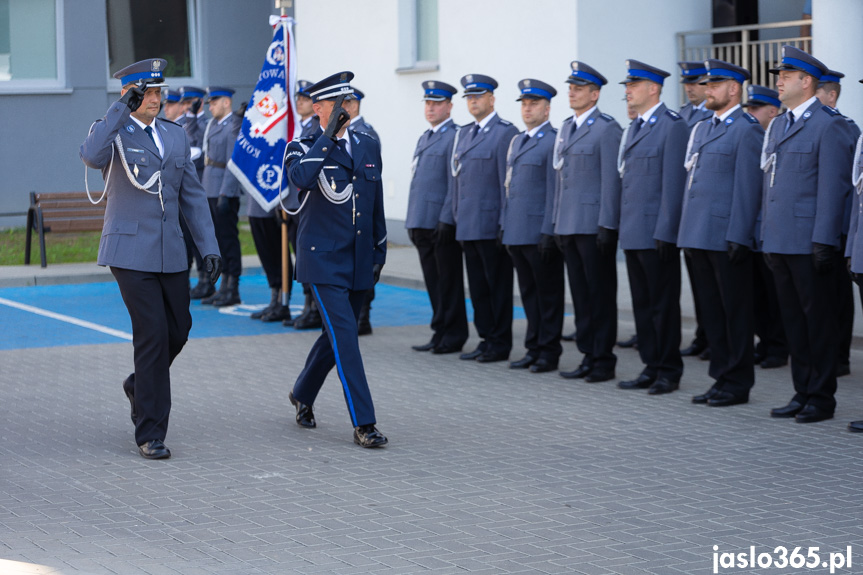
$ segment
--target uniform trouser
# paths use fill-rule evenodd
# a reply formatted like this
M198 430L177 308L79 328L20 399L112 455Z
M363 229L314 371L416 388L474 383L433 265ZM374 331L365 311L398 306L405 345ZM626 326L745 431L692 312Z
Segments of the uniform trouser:
M458 242L439 243L435 241L435 230L415 228L410 230L410 237L417 250L433 313L430 326L433 332L432 341L436 346L458 349L462 348L469 336L465 300L462 248Z
M193 239L184 216L181 211L179 218L181 229L184 235L184 240L186 249L188 266L191 268L193 260L199 273L204 272L203 259Z
M175 273L154 273L111 267L111 271L117 282L132 323L134 358L134 372L127 381L134 395L137 420L135 434L136 444L141 445L152 440L164 440L166 436L171 405L170 380L170 365L186 343L192 325L187 271Z
M681 277L679 256L672 257L669 261L663 261L655 249L625 250L626 261L629 278L640 358L645 365L643 372L647 376L679 383L683 372L683 363L680 353L681 329L680 304Z
M293 395L299 402L309 405L313 404L329 372L336 367L353 425L358 426L376 423L374 408L359 348L357 320L362 306L366 290L354 291L344 287L325 284L309 284L317 303L323 321L323 331L310 350L305 365L293 388Z
M787 343L772 272L766 263L763 255L759 252L753 254L754 318L754 329L759 341L755 349L758 354L764 357L775 357L787 360L788 352Z
M835 274L831 272L822 274L816 272L811 255L767 254L768 263L773 273L791 358L791 370L795 392L793 399L805 405L812 405L832 413L835 408L836 373L838 338L837 324Z
M504 248L495 240L463 241L463 247L471 301L474 312L474 324L482 341L480 345L483 352L508 354L512 347L513 287L513 267L510 257Z
M698 290L697 282L693 280L692 264L689 256L684 252L684 260L689 278L692 293L696 323L696 328L693 341L693 345L700 347L709 345L708 337L702 322L704 302L702 303L703 299Z
M555 235L556 240L565 260L576 319L576 344L580 352L584 354L583 364L590 367L613 371L616 365L616 357L613 351L617 336L617 284L616 253L600 254L597 247L595 234Z
M734 264L730 263L727 252L692 249L690 253L690 269L693 283L704 302L711 303L702 307L702 324L711 348L709 375L717 381L715 387L739 396L746 395L754 384L754 364L753 326L752 254L747 254L744 260Z
M836 277L835 283L837 290L837 304L839 338L838 347L838 364L850 364L850 348L853 335L854 309L854 292L851 278L848 272L844 256L847 236L843 235L841 241L840 251L837 252L835 265Z
M241 249L239 240L238 217L240 201L239 197L228 198L228 209L220 213L217 207L219 198L208 198L211 215L213 219L217 240L223 262L223 273L227 276L239 277L242 273Z
M270 288L281 289L282 285L282 264L281 225L275 217L250 217L248 219L253 240ZM287 254L288 276L288 294L291 292L292 265L290 254Z
M527 320L527 328L525 336L525 346L528 356L538 359L545 359L556 365L562 352L561 340L564 312L564 295L563 256L555 249L551 261L544 262L537 245L530 245L509 245L508 249L517 275L522 302Z

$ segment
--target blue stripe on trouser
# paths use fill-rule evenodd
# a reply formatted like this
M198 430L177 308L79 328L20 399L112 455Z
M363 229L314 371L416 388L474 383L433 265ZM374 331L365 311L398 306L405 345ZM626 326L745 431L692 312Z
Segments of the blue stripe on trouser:
M316 285L312 284L311 287L318 303L319 309L332 339L332 347L334 354L337 371L340 380L342 384L351 417L352 423L355 427L358 425L352 398L344 373L340 356L335 332L327 311L321 299Z

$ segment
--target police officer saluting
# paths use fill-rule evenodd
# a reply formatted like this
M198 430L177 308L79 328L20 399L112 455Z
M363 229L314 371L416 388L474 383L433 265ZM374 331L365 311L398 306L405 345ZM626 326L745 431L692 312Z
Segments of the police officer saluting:
M427 81L422 83L425 118L431 126L419 139L414 154L406 220L405 225L412 243L416 246L433 313L431 322L432 336L427 343L412 346L415 351L431 351L436 354L455 353L461 350L469 335L465 303L462 250L455 238L451 205L445 204L452 177L449 163L458 126L451 120L452 98L458 91L455 87L441 81Z
M507 153L511 139L519 132L511 123L500 118L494 110L494 91L498 85L495 79L485 75L469 74L461 79L469 111L476 121L460 130L453 150L452 163L454 182L451 198L453 214L456 225L456 239L462 242L467 270L471 301L474 309L474 322L481 341L475 350L461 355L459 359L476 360L482 363L508 360L512 346L513 282L513 268L511 259L501 243L500 214L504 188Z
M780 99L790 111L772 121L765 136L762 154L764 196L762 210L762 249L773 272L790 351L795 393L787 405L771 410L771 417L794 418L800 423L810 423L832 418L835 410L836 372L838 339L835 278L836 252L840 246L845 196L850 187L853 146L849 124L836 110L822 105L815 96L818 81L828 70L819 60L793 46L784 46L781 65L769 71L778 75L776 84Z
M527 129L512 139L509 146L505 184L505 197L502 207L503 242L510 254L518 277L521 297L527 318L527 327L525 338L526 356L509 364L512 369L529 369L533 374L556 370L562 350L561 337L564 309L563 258L554 242L551 213L553 208L555 175L552 156L557 130L549 124L550 101L557 93L556 89L544 82L533 79L523 79L519 84L522 119Z
M560 372L564 378L583 378L592 384L615 378L616 357L613 352L617 329L617 288L616 257L619 217L615 209L609 209L619 202L621 183L617 162L622 130L620 126L611 116L601 113L597 105L601 89L608 81L596 70L583 62L573 61L571 75L566 81L569 85L569 103L575 114L564 122L555 147L554 166L557 171L553 221L555 237L565 259L576 320L575 344L584 355L580 366L572 371Z
M386 233L381 176L382 168L379 143L363 133L348 133L346 125L350 116L340 105L344 97L351 93L352 72L340 72L324 79L309 88L315 111L326 130L287 144L285 169L294 185L300 189L301 210L297 241L296 280L309 284L323 318L323 332L311 349L305 365L289 395L289 400L297 409L296 421L301 427L314 428L316 423L312 409L315 399L329 372L335 366L354 428L353 441L363 447L379 447L387 444L387 438L377 430L375 412L359 349L357 322L366 292L378 281L386 256Z
M213 284L219 276L220 258L204 191L195 173L186 136L179 125L155 117L159 112L165 59L152 59L138 62L115 73L122 86L120 100L111 105L104 118L95 122L80 149L81 158L89 167L103 171L107 204L98 260L98 265L109 266L117 282L132 323L135 370L122 384L131 405L131 415L140 455L151 460L171 457L165 443L171 405L170 386L170 365L186 343L193 322L189 312L188 263L179 223L180 211L184 214L195 243L201 249L210 280Z
M751 251L755 245L755 225L761 202L760 148L764 132L757 120L741 108L742 84L751 77L747 70L727 62L712 59L705 62L706 74L701 81L706 88L706 107L714 113L712 117L697 124L690 137L686 159L688 174L677 244L689 253L694 290L709 304L702 307L702 324L710 344L710 375L716 381L707 392L693 398L692 402L717 407L746 403L754 383L753 344L753 304Z
M620 244L625 253L638 339L638 352L646 367L636 379L618 382L621 389L648 388L651 395L670 393L678 389L683 367L680 351L680 257L676 243L685 181L684 160L689 131L679 114L666 108L660 100L662 85L669 73L635 60L627 60L628 75L625 81L627 102L637 114L628 131L622 154L622 194L609 213L619 213Z

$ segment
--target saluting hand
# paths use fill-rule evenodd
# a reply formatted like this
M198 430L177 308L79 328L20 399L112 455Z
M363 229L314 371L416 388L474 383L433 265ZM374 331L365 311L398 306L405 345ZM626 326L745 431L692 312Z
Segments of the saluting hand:
M128 107L131 112L135 112L142 104L145 92L133 84L121 97L119 101Z

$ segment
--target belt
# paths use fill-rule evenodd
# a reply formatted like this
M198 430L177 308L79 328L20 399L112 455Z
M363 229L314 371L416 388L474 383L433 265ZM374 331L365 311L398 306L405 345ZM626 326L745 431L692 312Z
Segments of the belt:
M224 169L227 167L227 163L219 162L212 160L208 155L205 159L205 166L211 166L219 168Z

